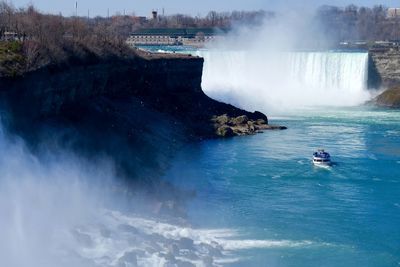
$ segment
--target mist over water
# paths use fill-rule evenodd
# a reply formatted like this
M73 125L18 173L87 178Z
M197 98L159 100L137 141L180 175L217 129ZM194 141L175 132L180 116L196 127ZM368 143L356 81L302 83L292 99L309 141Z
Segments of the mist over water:
M290 127L288 131L269 133L248 138L205 142L183 151L184 158L178 161L167 176L178 188L190 184L189 189L198 191L198 198L188 206L189 220L174 214L162 214L163 207L174 205L142 197L141 193L130 189L118 178L110 160L102 157L90 162L69 151L43 151L34 155L18 137L10 135L0 126L0 265L21 267L88 266L244 266L258 266L267 263L271 266L309 266L309 262L334 267L339 254L345 267L355 260L367 264L372 251L379 251L383 254L373 262L372 266L389 266L397 257L398 234L394 230L400 220L397 215L399 200L395 192L398 188L398 171L393 164L399 164L397 114L368 111L374 119L380 114L379 120L371 122L365 111L349 110L344 115L335 110L327 114L318 110L280 122ZM368 55L362 52L294 51L294 45L300 37L309 39L317 29L305 32L295 30L307 25L297 25L297 18L284 23L278 23L260 28L255 32L241 31L234 37L212 48L195 52L205 58L203 82L203 90L212 97L247 109L278 113L313 106L358 106L372 96L367 89ZM320 144L327 145L340 163L338 168L326 171L313 169L309 163L309 153ZM372 242L369 221L375 220L374 211L382 211L386 221L376 226L374 238L392 234L388 244L393 248L386 255L385 244ZM378 159L384 160L380 170L372 167ZM380 139L382 132L391 138L389 143ZM358 203L362 203L363 212L358 211ZM356 188L364 194L355 195ZM388 126L383 124L385 118L389 120ZM380 179L370 177L371 172ZM376 262L385 260L383 265Z
M237 251L259 248L291 248L315 245L307 240L263 239L243 239L237 229L222 226L215 228L199 228L167 208L175 204L168 202L164 203L146 196L144 192L128 186L116 176L113 165L109 159L100 157L90 162L69 151L57 151L57 153L43 149L33 155L19 137L10 135L0 127L0 235L2 239L0 243L0 251L1 265L17 267L50 267L59 266L63 267L114 266L122 267L141 266L220 266L241 260L235 255Z
M72 237L73 226L90 221L100 208L107 195L101 193L103 185L106 185L112 176L112 169L103 164L101 170L81 160L77 157L66 154L57 156L44 153L40 158L31 154L20 139L6 135L3 129L0 138L0 234L2 238L0 245L0 255L4 266L54 266L55 262L57 266L85 266L75 258L68 256L78 244Z
M166 177L179 187L196 190L197 194L188 210L190 219L203 227L234 229L239 246L234 241L225 247L243 247L233 252L238 261L224 262L229 266L380 266L396 266L400 261L400 238L397 229L400 222L399 211L399 165L400 161L399 112L360 105L371 98L375 92L368 89L368 54L364 52L336 51L325 49L305 49L296 45L299 37L309 35L302 25L298 26L281 21L275 30L267 25L252 32L241 31L210 47L196 51L186 47L172 48L204 57L202 88L210 97L251 110L260 110L272 116L271 123L288 126L288 130L269 132L249 137L207 141L187 147L178 157ZM321 146L331 153L334 164L329 168L317 168L312 165L312 152ZM153 51L169 49L165 47L152 47Z
M336 43L330 42L329 38L318 26L318 21L313 20L313 14L290 13L265 22L263 26L250 28L238 27L234 32L222 39L209 45L205 50L197 51L196 54L205 58L202 88L211 97L240 106L245 109L258 110L268 113L277 112L312 106L355 106L363 103L371 98L371 92L367 89L368 71L368 52L347 52L330 50L330 47L335 47Z
M367 89L368 69L368 53L322 52L281 52L273 54L262 51L221 51L212 50L196 52L205 59L202 89L210 96L217 99L239 105L243 108L253 110L260 110L265 112L291 110L295 108L314 106L352 106L361 104L370 98L370 93Z

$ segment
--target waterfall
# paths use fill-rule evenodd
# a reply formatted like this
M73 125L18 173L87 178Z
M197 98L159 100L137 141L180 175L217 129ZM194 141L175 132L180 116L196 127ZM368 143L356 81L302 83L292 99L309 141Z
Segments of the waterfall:
M272 110L284 110L309 106L352 106L361 104L371 97L367 89L368 69L368 52L295 52L275 53L247 51L224 51L210 50L195 52L205 59L202 85L205 92L210 96L219 100L240 106L243 108L268 112Z

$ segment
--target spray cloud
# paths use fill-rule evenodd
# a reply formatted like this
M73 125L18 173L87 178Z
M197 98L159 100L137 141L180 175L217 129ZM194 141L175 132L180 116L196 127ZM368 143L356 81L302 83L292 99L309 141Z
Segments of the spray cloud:
M223 101L238 105L247 109L268 112L281 112L309 106L349 106L361 104L370 98L370 94L367 89L368 61L368 54L364 52L344 52L332 51L328 49L331 45L328 38L323 34L312 14L295 13L280 15L271 20L266 20L262 26L255 28L238 27L236 31L222 40L212 45L209 50L197 52L205 58L203 82L203 88L208 95Z

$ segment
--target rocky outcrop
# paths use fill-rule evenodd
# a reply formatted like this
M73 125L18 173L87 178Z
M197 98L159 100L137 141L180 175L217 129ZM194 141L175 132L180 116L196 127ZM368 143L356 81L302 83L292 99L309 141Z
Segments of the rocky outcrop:
M377 97L375 98L374 103L379 106L385 107L396 108L400 108L400 86L398 86L388 89L381 94Z
M214 127L218 136L225 137L229 137L237 135L250 135L261 132L264 130L283 130L287 128L283 126L279 126L269 125L265 119L261 118L254 120L250 119L245 115L240 116L236 117L230 117L226 114L219 116L214 116L212 120L214 123Z

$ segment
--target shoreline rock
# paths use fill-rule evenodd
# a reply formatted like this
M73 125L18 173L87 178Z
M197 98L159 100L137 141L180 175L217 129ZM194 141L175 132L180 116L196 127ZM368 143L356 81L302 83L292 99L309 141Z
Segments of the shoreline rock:
M253 120L249 119L247 115L243 115L236 117L231 117L225 114L218 116L214 116L211 121L214 123L214 127L216 135L220 137L228 137L248 135L252 135L263 132L263 130L284 130L288 128L284 126L273 125L269 125L267 121L263 119L259 119Z
M388 89L381 94L376 97L372 102L376 105L381 107L396 108L400 108L400 85Z

